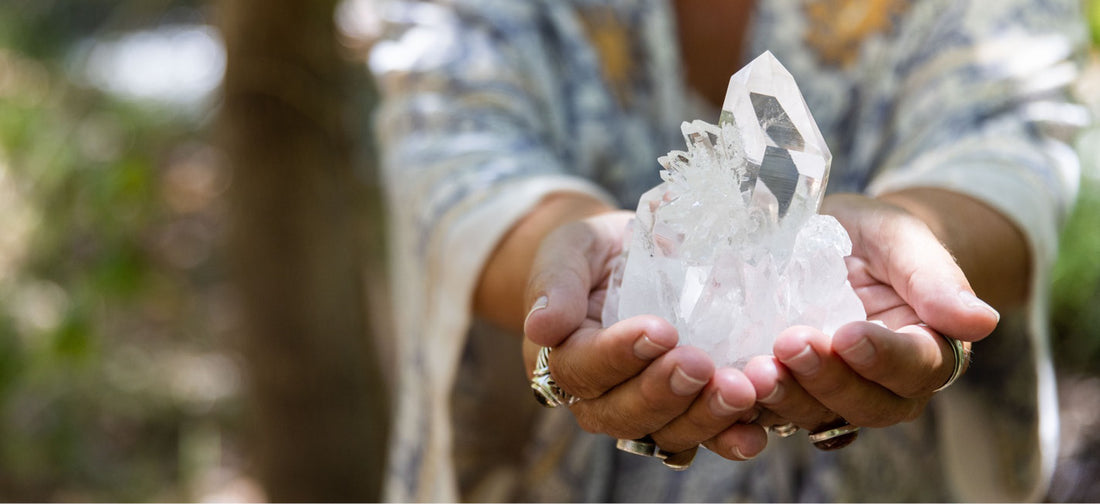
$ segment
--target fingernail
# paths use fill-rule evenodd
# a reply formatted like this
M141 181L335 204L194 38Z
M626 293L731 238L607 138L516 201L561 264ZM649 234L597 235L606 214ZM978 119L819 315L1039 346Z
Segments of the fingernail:
M705 386L707 380L700 380L690 376L677 366L674 370L670 378L670 387L675 394L682 396L688 396L696 393Z
M767 443L767 437L763 436L751 437L745 439L733 448L735 452L739 457L748 460L756 457L766 449ZM746 455L746 452L751 453L751 455Z
M546 308L548 305L548 298L545 294L536 299L528 313L525 318L523 326L526 327L527 320L529 319L532 314L539 310Z
M1000 319L1000 313L991 306L980 299L973 293L968 290L964 290L959 292L959 297L966 306L973 308L986 310L990 312L995 316L998 323Z
M718 417L724 417L731 416L739 411L738 409L731 406L726 402L720 393L715 393L709 403L710 408L713 414Z
M839 353L848 361L855 364L866 366L871 364L875 356L875 349L867 337L862 337L853 345L845 349L839 350Z
M638 338L633 346L633 351L636 357L643 360L652 360L665 353L670 349L656 343L649 339L647 335L643 334L642 337Z
M820 368L821 362L820 358L813 349L811 345L807 344L802 351L793 357L783 361L787 366L797 373L804 375L812 375Z
M779 383L776 383L775 387L771 393L767 396L763 398L759 399L759 402L766 404L775 404L783 399L784 395L783 385Z
M744 455L739 446L734 446L733 451L735 456L743 460L749 460L754 458L758 453L751 456Z

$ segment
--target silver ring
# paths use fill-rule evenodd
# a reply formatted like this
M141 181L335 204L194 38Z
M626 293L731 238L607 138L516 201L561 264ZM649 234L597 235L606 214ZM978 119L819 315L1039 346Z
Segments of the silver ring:
M674 454L658 447L654 441L648 436L638 439L618 439L616 445L619 450L638 455L657 458L663 460Z
M780 425L775 425L767 428L771 432L773 432L779 436L784 438L788 437L792 435L799 430L799 427L791 423Z
M553 408L563 405L569 406L581 400L580 399L562 390L556 383L550 374L549 365L549 359L550 347L542 347L539 352L530 385L538 402L544 407Z
M960 340L941 335L949 344L955 359L954 366L951 374L945 383L933 391L934 394L941 391L952 385L963 373L967 365L969 357L963 344Z
M846 423L838 427L825 430L809 434L809 439L812 443L816 443L829 440L858 431L860 427Z
M643 456L657 458L666 466L677 471L681 471L689 468L692 463L697 450L693 448L684 452L676 453L669 452L658 447L653 439L649 436L637 439L618 439L616 445L617 449L630 453Z
M837 426L809 434L808 439L816 448L827 451L843 448L855 440L861 427L849 424L847 421L840 420L841 424Z

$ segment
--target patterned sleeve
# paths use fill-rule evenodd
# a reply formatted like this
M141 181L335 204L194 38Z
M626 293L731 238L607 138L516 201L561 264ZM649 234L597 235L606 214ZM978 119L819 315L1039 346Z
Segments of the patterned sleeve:
M1078 72L1072 59L1084 45L1084 33L1076 0L1056 1L1025 1L971 2L935 1L917 2L887 53L890 63L863 110L866 125L891 132L874 144L858 145L855 156L880 169L869 190L877 194L914 186L940 187L970 195L994 207L1014 221L1026 235L1041 268L1049 267L1055 256L1058 230L1076 195L1079 171L1077 158L1067 143L1067 133L1086 122L1086 111L1068 102L1067 89Z
M555 74L552 52L542 47L540 1L453 0L434 2L390 2L384 12L392 32L374 46L369 64L383 94L374 129L382 151L382 172L389 208L396 357L395 421L391 441L386 493L388 501L453 501L458 497L453 467L450 393L471 319L472 295L482 267L502 235L548 193L572 191L611 201L596 185L570 174L560 150L563 112L552 106L561 76Z
M1047 329L1048 272L1056 257L1059 229L1078 192L1079 162L1069 143L1075 130L1089 121L1087 111L1070 102L1068 90L1078 71L1074 60L1086 41L1077 0L1008 0L993 2L930 1L915 3L907 22L886 52L888 65L863 111L867 125L889 132L875 144L858 144L854 156L879 169L868 190L876 194L914 187L945 188L981 200L1014 221L1030 243L1033 265L1026 331L1007 331L977 349L980 355L1003 362L982 362L961 383L942 394L936 414L941 430L940 445L950 483L962 500L1034 500L1042 498L1058 450L1058 411Z
M394 2L389 5L389 17L400 34L378 44L372 53L370 66L378 81L384 100L376 120L378 137L383 147L383 167L386 187L395 211L411 220L403 223L415 229L416 251L423 254L431 246L432 234L445 222L476 205L515 192L515 185L536 177L553 177L564 173L556 148L561 111L553 106L556 76L551 54L542 48L537 2L480 1L427 2Z

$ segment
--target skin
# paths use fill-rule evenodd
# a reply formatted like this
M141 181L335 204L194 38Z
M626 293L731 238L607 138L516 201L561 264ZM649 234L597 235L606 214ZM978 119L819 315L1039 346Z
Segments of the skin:
M584 399L570 407L583 429L620 438L636 438L649 433L664 450L679 452L700 444L729 459L742 460L758 455L768 443L763 425L791 422L810 431L843 417L856 426L881 427L913 419L922 412L934 389L946 381L954 364L948 345L937 331L967 342L981 340L993 330L1000 315L975 295L969 277L980 293L997 293L1006 308L1021 304L1027 289L1027 247L1020 232L1000 214L966 196L935 189L915 189L874 199L852 194L827 196L822 211L836 216L853 238L853 255L847 259L850 279L869 311L869 319L886 323L854 322L843 327L831 338L809 327L791 327L778 336L773 355L756 357L742 370L719 368L699 349L675 346L679 336L669 322L653 316L632 317L603 330L598 323L611 260L621 251L622 230L630 215L583 196L568 194L550 196L507 234L485 268L475 296L475 308L501 326L524 330L524 359L530 373L539 346L552 346L551 372L562 389ZM1014 260L982 260L989 249ZM524 299L520 309L506 300Z
M743 34L748 27L753 2L749 0L692 0L674 2L679 48L684 62L686 83L713 106L720 107L725 95L729 77L743 65L741 61ZM713 47L723 47L723 51L714 51Z

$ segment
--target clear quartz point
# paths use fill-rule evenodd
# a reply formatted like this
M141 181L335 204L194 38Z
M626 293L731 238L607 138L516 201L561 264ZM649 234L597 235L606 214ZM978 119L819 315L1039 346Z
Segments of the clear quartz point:
M604 326L635 315L656 314L672 322L680 332L681 342L707 350L719 365L742 365L755 355L770 354L775 336L791 325L810 325L831 334L842 324L867 317L862 304L849 283L844 258L852 252L847 231L832 217L817 214L827 184L831 155L792 76L768 51L731 77L718 126L698 120L681 126L688 151L673 151L659 158L663 183L642 195L621 257L612 274L603 313Z
M731 78L718 123L740 137L748 167L749 176L743 189L749 190L751 200L758 201L760 205L774 204L781 219L793 208L801 216L818 211L828 178L831 154L792 76L770 52L765 52Z

